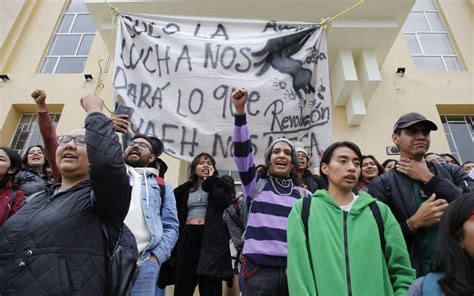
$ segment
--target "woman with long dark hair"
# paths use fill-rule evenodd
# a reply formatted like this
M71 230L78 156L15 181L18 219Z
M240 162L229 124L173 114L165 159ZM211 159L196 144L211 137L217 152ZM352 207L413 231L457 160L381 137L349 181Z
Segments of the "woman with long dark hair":
M174 190L180 228L176 252L176 266L174 295L181 296L193 295L195 287L199 285L200 295L222 295L222 280L231 280L233 275L229 245L230 237L226 228L223 217L224 210L232 203L233 186L218 178L216 163L213 157L206 153L201 153L194 158L189 167L189 180Z
M432 272L416 280L410 288L408 295L413 296L423 295L468 296L474 295L474 191L459 197L448 206L440 222L437 247L435 254Z
M232 101L236 111L235 115L233 140L234 148L234 161L239 172L243 192L250 204L247 219L243 249L242 269L241 273L244 279L243 288L243 295L280 295L285 296L289 294L286 273L288 249L287 244L287 234L288 216L294 203L304 196L311 196L310 192L299 185L299 178L296 173L296 169L300 164L296 153L296 149L292 142L284 138L275 139L268 147L264 154L265 164L268 169L257 175L256 168L253 160L254 156L246 114L246 106L249 97L246 89L240 89L232 95Z
M19 210L22 205L24 198L23 192L14 184L14 177L21 167L21 158L17 151L7 147L0 147L0 228L6 220Z
M15 184L24 192L25 196L28 196L41 191L44 190L45 186L51 181L48 172L50 166L48 161L45 155L44 149L42 145L36 145L28 147L25 152L22 159L22 168L18 173L15 179Z
M376 177L383 174L385 171L384 169L373 155L363 155L362 158L361 169L361 173L357 187L357 189L366 191L367 189L366 188L369 183Z

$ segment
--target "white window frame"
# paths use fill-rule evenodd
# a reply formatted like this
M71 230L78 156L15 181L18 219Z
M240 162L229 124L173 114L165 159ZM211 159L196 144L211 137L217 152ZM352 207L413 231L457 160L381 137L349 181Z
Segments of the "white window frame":
M42 62L40 69L39 69L41 74L56 74L57 69L61 58L88 58L88 54L86 55L79 55L78 53L82 43L85 35L93 36L95 37L96 33L86 32L78 33L80 32L71 32L76 20L79 15L91 15L87 12L67 12L71 1L69 0L67 5L61 17L61 20L58 25L55 33L49 45L48 50L45 55ZM57 36L74 36L73 35L80 36L80 38L77 47L76 47L74 55L58 55L48 54L55 41ZM52 72L42 72L47 58L57 58ZM68 32L64 33L60 33L59 31L64 20L69 14L74 17L69 25ZM69 74L61 72L57 74ZM76 72L77 73L81 73L84 71ZM90 47L88 52L90 52Z
M454 152L450 146L451 153L458 158L457 159L462 163L471 159L463 159L459 152L458 144L457 144L452 132L450 124L453 123L465 123L467 129L470 130L471 140L474 144L474 128L469 125L467 118L468 116L472 124L474 124L474 115L458 114L444 114L440 116L443 124L445 136L450 139L454 146ZM455 120L447 119L450 117L462 117L464 120Z
M17 150L21 155L25 149L31 146L39 144L43 144L42 141L38 142L31 143L32 139L30 138L33 136L33 132L36 128L39 132L38 120L37 122L38 117L37 113L24 112L22 115L15 130L13 138L11 139L10 148ZM24 132L28 132L28 135L24 145L20 150L17 146L17 143L14 143L16 135L19 129L22 129L27 128ZM52 121L55 128L61 116L61 113L48 113ZM30 122L26 123L21 123L24 116L31 116Z
M449 71L444 57L455 57L458 62L460 67L459 72L464 70L464 68L455 49L453 41L449 33L446 29L446 25L442 17L437 4L434 0L433 1L434 6L435 4L436 10L413 10L409 13L422 13L430 31L403 31L405 37L408 35L414 35L418 46L420 50L421 54L415 53L411 53L411 57L432 57L441 58L442 63L445 71ZM424 53L425 51L422 43L419 37L419 34L434 34L439 35L443 34L446 35L455 54L429 55ZM427 13L437 13L444 28L444 31L434 31L428 18Z

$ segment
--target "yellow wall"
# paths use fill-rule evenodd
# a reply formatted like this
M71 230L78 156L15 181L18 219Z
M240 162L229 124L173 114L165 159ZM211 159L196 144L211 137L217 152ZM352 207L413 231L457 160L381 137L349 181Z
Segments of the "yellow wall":
M439 6L463 65L466 71L457 73L439 72L419 72L415 68L402 33L398 36L389 54L380 68L382 81L367 108L368 114L361 125L357 127L347 126L345 107L334 107L334 140L348 139L358 143L366 154L373 154L381 160L387 158L384 147L392 145L390 137L393 124L400 115L413 111L422 113L437 124L441 129L432 135L432 151L448 152L449 148L440 121L439 112L447 112L463 114L474 114L473 84L473 11L471 1L461 0L439 0ZM62 115L58 125L58 134L83 125L85 114L79 104L79 99L83 95L94 91L96 81L86 82L81 74L38 74L44 54L55 31L65 5L66 0L49 0L13 1L1 0L0 13L3 31L0 36L0 73L8 73L12 80L0 83L0 145L9 145L22 111L34 111L34 105L29 95L36 87L47 90L49 104L54 104L52 111L62 110ZM102 58L108 59L103 40L97 36L94 41L84 73L91 73L97 81L98 69L97 61ZM186 179L186 164L165 155L164 159L169 165L167 177L175 186ZM110 107L112 90L110 86L112 66L104 76L105 89L99 93ZM394 73L398 67L407 67L404 78Z

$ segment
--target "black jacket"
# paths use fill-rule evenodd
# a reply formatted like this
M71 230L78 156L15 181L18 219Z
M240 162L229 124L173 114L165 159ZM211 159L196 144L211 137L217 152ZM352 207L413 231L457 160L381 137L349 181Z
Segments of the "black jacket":
M44 190L47 185L51 185L53 182L49 178L46 172L39 172L27 167L23 167L15 176L15 185L19 187L26 197L33 194Z
M41 194L41 198L35 198L5 223L0 232L0 295L100 295L104 293L106 257L105 252L106 243L100 224L100 218L116 226L122 223L128 211L130 200L131 189L121 154L121 147L111 121L101 113L91 113L86 119L86 139L89 162L89 179L83 181L74 187L61 192L55 191L59 185L49 187ZM96 200L93 206L90 195L92 189Z
M376 178L368 184L368 193L388 205L399 223L403 232L413 267L417 270L417 275L421 275L422 263L421 235L419 232L410 230L405 221L415 214L417 210L415 203L415 198L412 189L412 182L410 178L394 169ZM430 181L422 188L428 197L435 192L437 198L441 198L451 202L464 192L474 191L474 181L465 174L461 167L447 164L443 164L428 162L428 168L434 175Z
M197 274L225 279L231 278L233 274L229 244L230 236L225 224L223 216L224 211L232 202L231 194L233 190L231 186L218 178L213 176L208 178L202 185L203 190L209 193L208 198L208 202L201 246L200 256L198 265ZM176 188L174 192L177 202L178 217L180 224L180 234L186 222L188 211L187 205L192 182L187 182ZM175 245L179 246L179 242Z

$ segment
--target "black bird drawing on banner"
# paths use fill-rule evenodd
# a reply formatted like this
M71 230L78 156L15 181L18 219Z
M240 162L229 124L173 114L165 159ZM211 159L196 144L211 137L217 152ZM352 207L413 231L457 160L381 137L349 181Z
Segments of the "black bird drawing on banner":
M305 101L301 92L302 90L304 94L315 93L315 87L311 85L312 72L310 70L303 68L303 62L299 60L292 58L292 56L300 51L307 41L316 30L317 28L313 27L291 34L274 38L268 40L264 48L255 52L252 52L252 57L261 58L258 62L254 63L254 67L261 67L255 75L260 76L266 73L270 67L270 66L281 73L290 75L293 81L292 85L294 90L301 102Z

